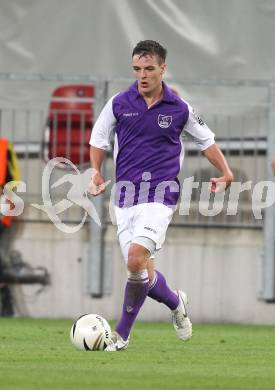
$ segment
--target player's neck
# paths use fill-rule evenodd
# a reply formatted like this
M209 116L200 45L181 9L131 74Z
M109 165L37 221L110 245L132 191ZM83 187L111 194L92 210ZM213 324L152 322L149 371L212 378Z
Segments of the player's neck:
M149 94L142 93L142 95L148 107L148 108L153 105L161 99L163 95L163 91L162 84L160 87L155 90L148 93Z

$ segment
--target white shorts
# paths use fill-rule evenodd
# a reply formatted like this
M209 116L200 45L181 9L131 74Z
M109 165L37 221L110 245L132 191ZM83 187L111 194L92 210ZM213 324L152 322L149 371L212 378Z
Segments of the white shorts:
M115 206L116 223L118 228L117 233L124 258L127 264L130 243L135 242L135 238L140 237L145 237L151 240L155 243L155 249L156 251L160 249L165 239L166 232L173 215L173 209L160 203L143 203L127 208L120 208ZM151 258L154 258L154 254L150 247Z

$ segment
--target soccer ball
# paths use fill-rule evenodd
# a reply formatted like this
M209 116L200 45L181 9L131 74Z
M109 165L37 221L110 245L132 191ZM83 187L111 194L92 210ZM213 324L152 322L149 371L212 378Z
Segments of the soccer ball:
M72 326L70 333L70 338L72 343L76 348L80 350L93 351L101 351L105 349L109 342L111 335L111 329L109 324L104 318L99 315L95 314L85 314L77 319Z

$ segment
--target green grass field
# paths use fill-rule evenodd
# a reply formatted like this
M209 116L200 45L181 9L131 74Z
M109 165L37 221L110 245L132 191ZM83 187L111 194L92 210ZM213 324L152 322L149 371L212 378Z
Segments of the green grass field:
M217 325L195 325L193 339L185 344L177 339L170 324L162 323L137 323L132 334L132 340L127 351L115 353L76 351L69 342L69 332L72 321L60 320L38 320L37 319L0 319L0 390L13 389L27 390L58 389L92 390L97 389L167 389L251 389L275 389L275 327L261 326Z

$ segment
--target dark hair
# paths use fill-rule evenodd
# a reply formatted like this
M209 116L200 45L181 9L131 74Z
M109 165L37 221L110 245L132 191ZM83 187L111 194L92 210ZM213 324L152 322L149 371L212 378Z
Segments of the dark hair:
M140 55L140 57L142 57L148 55L155 55L159 57L159 62L160 64L165 62L166 57L167 53L167 50L157 42L152 40L145 40L137 43L137 44L133 50L132 54L132 58L135 55Z

